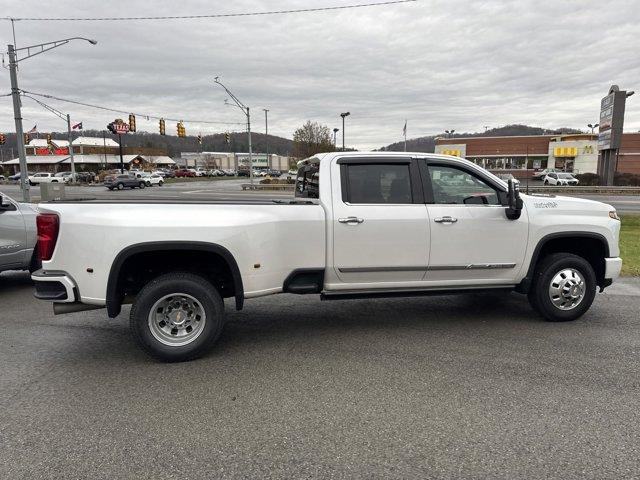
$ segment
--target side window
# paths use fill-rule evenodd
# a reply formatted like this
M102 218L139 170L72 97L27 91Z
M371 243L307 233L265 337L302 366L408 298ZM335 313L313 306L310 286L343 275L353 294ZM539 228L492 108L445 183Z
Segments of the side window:
M410 168L409 164L347 164L342 171L346 174L347 193L345 201L354 204L409 204L413 202L411 185Z
M434 200L435 204L497 205L501 204L496 190L477 177L463 170L454 167L437 165L429 165L428 169L431 182Z
M319 163L313 163L308 165L304 165L298 170L296 182L295 197L302 198L308 198L319 199Z

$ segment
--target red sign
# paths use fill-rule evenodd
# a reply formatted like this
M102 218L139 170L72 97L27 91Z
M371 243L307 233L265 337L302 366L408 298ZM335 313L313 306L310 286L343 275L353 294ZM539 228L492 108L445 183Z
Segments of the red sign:
M54 149L50 150L49 148L36 148L35 151L35 155L41 156L48 155L68 155L69 153L69 149L67 148L62 148Z
M114 126L115 129L118 134L125 134L129 132L129 125L126 123L115 123Z

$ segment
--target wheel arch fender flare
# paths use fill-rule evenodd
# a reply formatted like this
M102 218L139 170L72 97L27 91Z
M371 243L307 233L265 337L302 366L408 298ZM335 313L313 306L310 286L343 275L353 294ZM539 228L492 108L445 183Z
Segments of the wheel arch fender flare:
M531 257L525 278L520 283L517 287L517 291L527 294L530 289L536 266L539 260L540 254L545 245L551 241L564 238L577 238L575 237L590 238L599 241L604 246L605 257L609 257L610 253L609 244L605 236L597 232L575 231L568 231L564 232L557 232L548 234L542 237L538 242L535 247Z
M218 255L223 258L230 270L234 285L236 310L242 310L244 302L244 291L242 277L237 263L232 253L226 248L221 245L213 243L192 241L157 241L155 242L144 242L128 246L119 252L112 263L109 273L107 285L106 300L107 313L110 318L114 318L120 313L122 302L118 292L118 282L121 270L126 261L131 257L141 253L166 250L192 250L210 252Z

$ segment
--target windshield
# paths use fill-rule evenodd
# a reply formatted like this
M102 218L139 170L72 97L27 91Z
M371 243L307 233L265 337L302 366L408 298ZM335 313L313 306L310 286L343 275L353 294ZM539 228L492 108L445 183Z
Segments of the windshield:
M559 178L566 179L572 179L574 178L571 174L567 173L559 173L558 176Z

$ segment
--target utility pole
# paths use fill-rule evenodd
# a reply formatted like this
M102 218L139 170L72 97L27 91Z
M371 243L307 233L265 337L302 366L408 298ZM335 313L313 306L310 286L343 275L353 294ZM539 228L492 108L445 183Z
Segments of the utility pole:
M14 46L9 43L8 49L11 90L13 103L15 124L16 128L16 142L18 151L20 168L20 182L23 194L23 202L30 202L30 196L26 155L25 150L21 111L21 104L17 78L17 65L16 52Z
M93 45L97 44L96 40L79 37L72 37L70 38L24 47L18 49L12 44L8 44L9 68L10 72L11 92L12 96L16 129L16 140L21 171L20 181L24 202L30 202L30 196L26 155L24 141L24 135L22 123L20 96L20 90L18 86L17 73L18 62L23 61L30 58L68 43L73 40L84 40ZM26 55L19 60L17 58L17 52L26 50Z
M269 150L268 129L268 114L269 110L267 109L263 109L265 113L265 130L266 148L267 168L271 169L272 167L270 160L269 154Z
M345 151L345 117L349 116L350 114L350 112L344 112L346 113L341 113L340 115L342 118L342 151Z
M71 127L70 116L68 113L66 116L68 132L69 152L70 156L71 172L72 183L75 183L76 179L76 173L75 169L74 156L72 142L72 132Z

